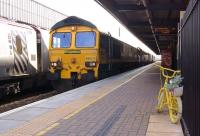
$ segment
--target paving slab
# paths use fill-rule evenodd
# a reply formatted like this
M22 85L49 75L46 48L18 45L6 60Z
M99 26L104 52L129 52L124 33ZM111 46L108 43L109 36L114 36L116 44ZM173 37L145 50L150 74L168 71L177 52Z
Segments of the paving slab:
M166 136L164 135L173 136L183 136L183 132L180 122L178 124L174 124L170 122L169 117L167 114L168 113L161 113L159 114L151 115L149 121L147 132L146 136Z

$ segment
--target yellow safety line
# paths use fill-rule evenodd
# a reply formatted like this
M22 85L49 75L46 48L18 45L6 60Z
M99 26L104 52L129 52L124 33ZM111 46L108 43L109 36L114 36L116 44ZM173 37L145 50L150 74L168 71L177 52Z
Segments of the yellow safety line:
M54 128L60 124L61 123L55 123L51 125L43 130L36 134L36 136L41 136L48 132L50 130Z
M93 104L102 98L115 90L123 85L127 83L141 74L147 70L152 66L152 64L147 68L146 68L139 73L134 76L128 80L114 88L110 91L100 96L93 101L86 105L73 112L70 114L69 114L65 117L63 118L66 120L72 117L84 109ZM41 136L48 132L50 130L54 128L60 124L61 123L55 123L53 124L42 131L41 131L37 134L35 135L37 136Z

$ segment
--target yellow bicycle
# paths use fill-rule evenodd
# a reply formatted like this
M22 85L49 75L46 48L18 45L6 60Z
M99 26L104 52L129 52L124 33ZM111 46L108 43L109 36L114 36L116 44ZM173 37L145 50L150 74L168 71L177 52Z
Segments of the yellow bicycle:
M161 74L164 78L164 83L162 86L162 78L161 81L161 87L159 91L158 97L158 101L156 109L157 109L157 112L162 112L165 106L166 107L168 108L169 117L171 122L173 123L177 123L180 121L182 114L182 102L180 96L181 96L183 92L182 91L182 87L179 87L179 85L176 85L176 88L172 88L170 89L169 85L173 84L169 81L179 76L180 78L181 71L179 70L176 71L168 68L165 68L159 65L155 65L158 66L160 69ZM180 83L182 79L180 79L178 84ZM178 88L180 89L177 89Z

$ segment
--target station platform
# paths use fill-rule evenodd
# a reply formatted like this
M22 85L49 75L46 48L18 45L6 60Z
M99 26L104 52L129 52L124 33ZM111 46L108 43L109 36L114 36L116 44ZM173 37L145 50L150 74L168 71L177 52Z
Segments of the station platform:
M150 64L137 69L104 79L75 89L22 107L0 114L0 135L7 136L34 136L32 135L40 136L44 135L45 136L146 136L182 136L183 134L180 124L171 124L168 119L166 114L158 115L155 110L157 92L158 92L160 86L159 82L159 69Z

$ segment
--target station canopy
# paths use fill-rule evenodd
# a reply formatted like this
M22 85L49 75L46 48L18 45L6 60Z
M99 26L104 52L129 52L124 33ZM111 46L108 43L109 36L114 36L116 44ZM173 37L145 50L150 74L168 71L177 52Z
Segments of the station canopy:
M175 46L177 45L177 41L178 25L180 18L180 11L185 11L189 0L95 0L101 5L108 11L118 20L123 24L136 36L142 41L157 54L160 54L160 51L164 49L168 48L171 46Z

